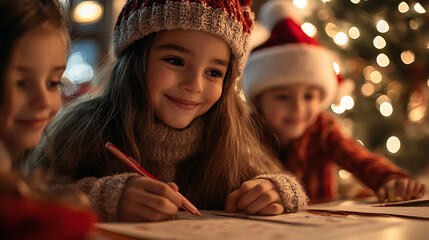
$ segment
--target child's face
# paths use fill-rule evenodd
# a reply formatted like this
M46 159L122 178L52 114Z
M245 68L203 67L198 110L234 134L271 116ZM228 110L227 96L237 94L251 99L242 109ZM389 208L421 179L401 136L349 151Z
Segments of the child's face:
M216 102L221 96L223 83L228 67L230 55L230 50L227 44L221 39L211 34L199 31L172 30L158 33L149 51L147 75L147 84L150 97L150 101L157 117L166 124L175 128L183 128L189 125L191 121L207 112Z
M62 30L40 28L24 34L17 42L13 51L6 74L4 97L3 102L0 108L0 129L1 127L0 139L8 144L25 149L31 148L36 146L40 140L42 132L46 125L51 121L58 111L61 105L61 99L59 89L60 80L65 68L65 64L67 45L65 35Z
M256 103L256 105L262 115L274 129L282 145L289 143L289 142L302 136L307 128L313 124L317 118L320 112L320 105L322 98L322 92L319 88L305 84L298 84L285 87L268 90L261 94Z

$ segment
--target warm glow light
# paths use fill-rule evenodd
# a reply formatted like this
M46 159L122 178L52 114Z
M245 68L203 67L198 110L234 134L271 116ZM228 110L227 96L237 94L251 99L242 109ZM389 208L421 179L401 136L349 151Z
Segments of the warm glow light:
M389 27L388 23L384 20L380 20L379 22L378 20L377 26L376 24L377 30L381 33L385 33L389 31Z
M351 27L349 30L349 35L352 39L356 39L360 37L360 32L358 28L356 27Z
M387 55L383 53L381 53L377 56L376 60L377 64L382 67L387 67L390 63L390 61Z
M369 96L373 95L375 91L375 87L370 83L366 83L362 85L361 90L361 91L363 95L368 97Z
M427 81L427 85L429 88L429 77Z
M349 171L342 169L339 171L339 174L340 178L345 179L345 180L350 178L352 175Z
M348 38L346 34L342 32L340 32L335 35L334 40L337 45L343 46L343 45L347 44L348 40Z
M359 0L350 0L352 3L357 4L361 1Z
M380 112L383 116L387 117L391 116L391 115L393 112L393 105L392 107L391 103L387 102L383 102L380 106Z
M401 59L405 64L409 64L413 63L415 59L415 53L409 50L407 51L403 51L401 54Z
M366 80L371 80L371 77L370 76L373 71L375 71L374 67L370 66L368 66L364 68L363 71L364 76Z
M410 28L414 30L417 30L419 27L419 23L418 22L414 20L410 20L409 23Z
M298 8L302 9L306 7L307 5L307 0L293 0L293 4Z
M379 96L376 100L377 108L378 110L379 108L379 107L382 103L387 102L389 102L390 104L391 100L388 96L384 95Z
M332 23L328 23L325 28L325 30L328 36L333 37L337 34L338 30L337 31L337 27L336 25Z
M98 2L94 1L84 1L80 3L79 3L74 10L73 16L74 20L78 23L87 24L96 22L100 20L103 14L103 9L102 5Z
M373 71L370 75L370 80L374 83L380 83L382 79L382 76L380 72L378 71Z
M364 145L364 143L360 140L355 140L362 145L363 147Z
M409 9L409 5L405 2L401 2L398 6L398 10L402 13L406 13Z
M334 62L333 63L333 68L336 74L338 75L340 72L340 67L338 63Z
M376 36L373 41L374 46L378 49L381 49L385 47L386 46L386 42L384 38L380 36Z
M340 105L346 110L349 110L353 108L354 106L354 101L352 97L347 95L346 95L342 97L340 101Z
M313 37L316 35L317 31L316 27L312 24L308 22L301 24L301 28L308 36Z
M414 5L414 9L416 12L421 14L426 13L426 11L423 6L419 3L417 3Z
M417 107L409 112L408 116L410 120L410 121L417 122L423 119L423 118L426 114L426 109Z
M413 122L417 122L423 119L426 115L426 105L421 103L425 101L421 95L417 92L413 92L410 97L410 99L408 105L409 112L408 114L409 120Z
M332 104L331 107L332 111L337 114L341 114L345 112L345 109L340 105Z
M386 143L386 147L389 152L394 153L398 152L400 150L401 144L399 138L398 138L395 136L390 136Z

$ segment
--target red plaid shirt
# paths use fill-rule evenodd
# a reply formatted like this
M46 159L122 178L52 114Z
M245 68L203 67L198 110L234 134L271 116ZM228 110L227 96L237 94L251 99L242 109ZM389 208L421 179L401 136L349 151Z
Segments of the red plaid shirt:
M310 199L319 198L333 198L337 197L335 176L336 165L350 172L363 183L374 191L377 191L380 186L387 181L394 178L410 178L409 174L394 164L384 157L380 155L372 153L352 138L344 136L334 118L326 113L321 113L314 125L307 129L302 137L294 141L285 149L281 149L279 157L284 163L302 182L306 189Z

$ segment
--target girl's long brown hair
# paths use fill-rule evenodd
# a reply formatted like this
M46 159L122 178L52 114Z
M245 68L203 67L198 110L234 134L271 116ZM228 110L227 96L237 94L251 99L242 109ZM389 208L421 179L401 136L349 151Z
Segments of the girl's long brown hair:
M151 34L137 41L126 49L117 61L105 90L101 96L69 106L61 116L50 127L48 136L32 155L30 159L33 166L51 167L59 176L69 176L72 181L89 176L99 177L129 171L127 167L106 151L104 146L107 141L111 141L126 153L132 156L145 168L150 172L157 168L161 168L151 157L151 151L144 142L147 142L145 134L152 126L156 118L149 102L145 76L145 69L148 50L156 34ZM198 151L178 165L175 180L184 194L200 208L222 208L227 194L239 187L243 181L249 180L260 174L280 171L280 164L263 151L260 142L260 130L256 126L244 102L239 96L240 88L237 84L237 75L234 71L235 67L231 63L224 81L222 95L216 104L202 117L206 119L202 145Z

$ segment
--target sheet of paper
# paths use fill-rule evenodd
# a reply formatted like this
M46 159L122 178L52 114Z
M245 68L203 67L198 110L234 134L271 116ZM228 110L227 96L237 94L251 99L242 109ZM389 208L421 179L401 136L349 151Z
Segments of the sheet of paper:
M200 218L191 215L185 212L180 212L176 219L167 221L147 223L100 223L96 226L101 229L133 237L148 239L167 239L178 240L187 239L191 240L196 239L220 239L224 240L229 239L237 240L284 239L300 239L312 237L323 240L326 239L335 239L345 235L343 234L357 233L361 231L368 231L394 225L395 221L392 219L385 221L378 221L367 218L351 218L345 217L341 220L332 217L326 218L323 216L304 213L281 215L275 221L285 221L281 223L270 221L265 221L245 219L238 215L233 217L216 215L220 211L201 211L204 217ZM298 224L283 224L294 221L298 222Z
M375 204L371 206L381 207L396 206L429 206L429 198L420 198L422 199L417 199L405 201L401 201L388 203Z
M249 219L254 220L258 220L272 222L298 225L319 226L336 226L353 225L366 224L370 222L370 219L363 220L350 217L338 216L326 216L305 212L300 212L296 213L286 214L271 216L265 216L249 215L234 213L228 213L221 211L217 212L213 212L212 214L223 216L235 217Z
M429 206L416 206L412 205L408 206L402 205L387 207L378 207L379 204L375 204L372 202L350 201L337 201L335 202L325 203L312 205L308 206L308 210L330 211L339 212L345 212L371 214L383 214L397 216L414 217L418 218L429 219Z

